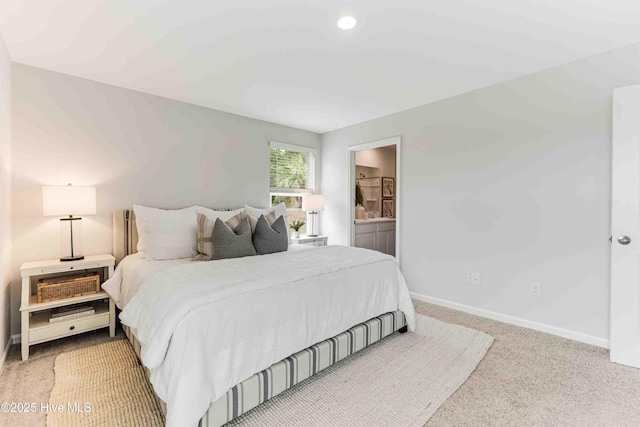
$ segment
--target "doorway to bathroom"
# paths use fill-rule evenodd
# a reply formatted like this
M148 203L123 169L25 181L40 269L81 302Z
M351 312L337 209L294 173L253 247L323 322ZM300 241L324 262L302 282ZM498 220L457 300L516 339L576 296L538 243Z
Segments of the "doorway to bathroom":
M349 245L371 249L392 255L400 260L401 198L401 138L399 136L348 147L350 171L349 184Z

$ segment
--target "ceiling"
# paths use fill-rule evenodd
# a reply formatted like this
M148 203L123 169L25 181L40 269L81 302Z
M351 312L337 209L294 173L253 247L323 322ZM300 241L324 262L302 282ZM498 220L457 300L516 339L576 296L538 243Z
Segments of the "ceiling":
M640 0L320 0L210 0L1 0L0 5L0 28L13 61L224 111L322 133L442 99L640 41ZM336 20L347 12L359 20L356 29L347 32L336 28Z

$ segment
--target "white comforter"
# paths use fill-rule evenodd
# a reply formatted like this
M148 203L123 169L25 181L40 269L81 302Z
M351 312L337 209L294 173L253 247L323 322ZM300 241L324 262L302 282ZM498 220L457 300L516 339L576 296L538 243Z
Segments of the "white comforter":
M381 314L399 309L405 313L410 329L414 328L414 311L405 282L392 257L369 250L338 246L329 246L310 251L291 252L208 262L194 262L172 267L150 278L127 304L120 316L122 322L132 328L142 345L141 360L151 372L151 381L158 396L167 403L167 426L195 425L211 403L233 386L274 363L304 348L335 335L358 323Z

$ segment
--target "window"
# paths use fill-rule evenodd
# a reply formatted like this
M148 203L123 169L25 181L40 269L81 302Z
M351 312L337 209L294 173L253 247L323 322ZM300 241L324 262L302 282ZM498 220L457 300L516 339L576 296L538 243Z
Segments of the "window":
M316 149L286 144L271 141L270 146L270 196L272 206L284 202L287 208L290 223L297 220L306 221L306 214L301 210L303 194L314 194L316 178L315 173ZM306 233L306 226L299 231Z

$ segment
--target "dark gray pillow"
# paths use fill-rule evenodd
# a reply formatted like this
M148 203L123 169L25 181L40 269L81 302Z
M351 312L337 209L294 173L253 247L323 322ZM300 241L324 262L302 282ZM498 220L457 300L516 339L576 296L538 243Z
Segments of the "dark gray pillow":
M258 254L267 254L285 251L288 249L288 228L283 216L278 217L272 225L270 225L264 215L261 215L257 223L253 236L253 244Z
M212 233L213 251L212 259L216 260L229 258L233 258L256 255L256 251L252 243L252 239L251 226L245 217L233 231L225 222L217 218L214 225Z

